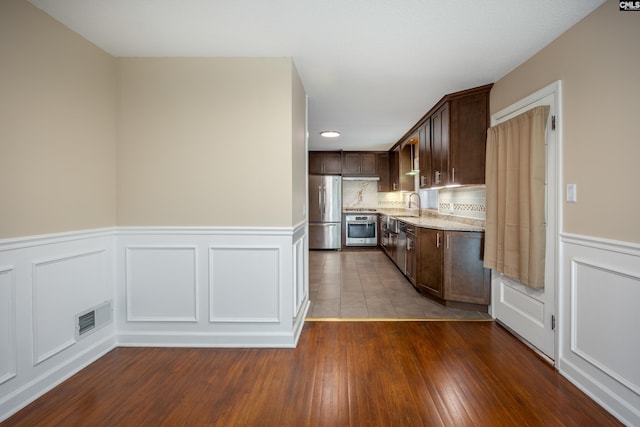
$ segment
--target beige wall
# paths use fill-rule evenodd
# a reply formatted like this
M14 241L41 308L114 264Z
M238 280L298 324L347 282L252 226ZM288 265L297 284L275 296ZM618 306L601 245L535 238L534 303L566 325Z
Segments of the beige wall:
M0 238L5 238L102 227L115 225L115 60L26 1L16 0L1 0L0 5Z
M306 170L305 92L291 59L204 58L114 59L24 0L0 1L0 194L0 238L6 238L121 225L200 226L291 226L304 220Z
M293 224L292 211L292 60L287 58L265 59L231 58L118 58L117 205L119 226L289 226Z
M577 183L578 203L563 203L563 231L586 235L640 243L640 227L637 222L640 209L640 165L640 127L638 123L640 96L640 56L637 44L640 39L640 14L631 12L619 12L617 0L607 2L538 53L496 83L491 93L491 113L495 112L557 80L563 80L563 183Z
M292 63L292 76L293 80L292 89L292 175L293 197L292 213L293 225L297 224L305 220L306 216L307 202L307 195L306 191L307 183L307 149L306 104L307 102L305 90L295 68Z

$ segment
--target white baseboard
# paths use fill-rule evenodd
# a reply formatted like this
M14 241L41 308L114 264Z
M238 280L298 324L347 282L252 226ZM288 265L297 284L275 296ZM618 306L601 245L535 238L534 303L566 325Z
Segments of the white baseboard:
M0 399L0 422L6 419L71 377L103 356L116 347L115 337L111 334L82 353L76 354L62 363L53 367L27 383L13 390L7 395Z

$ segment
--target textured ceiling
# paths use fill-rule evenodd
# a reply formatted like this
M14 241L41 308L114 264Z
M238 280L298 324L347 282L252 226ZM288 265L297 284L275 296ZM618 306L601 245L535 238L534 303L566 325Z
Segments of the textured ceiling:
M114 56L216 56L293 57L309 98L309 149L388 149L432 106L445 94L496 81L537 52L600 5L600 0L276 0L29 0L36 6ZM338 129L343 135L335 139L320 138L318 132L325 129Z

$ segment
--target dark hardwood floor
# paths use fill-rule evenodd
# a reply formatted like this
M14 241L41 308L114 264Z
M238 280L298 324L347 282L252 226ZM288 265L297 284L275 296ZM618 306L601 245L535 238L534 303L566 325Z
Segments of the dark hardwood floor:
M117 348L4 422L2 426L429 426L615 426L621 424L495 322L398 322L307 322L297 349L198 349L176 348Z

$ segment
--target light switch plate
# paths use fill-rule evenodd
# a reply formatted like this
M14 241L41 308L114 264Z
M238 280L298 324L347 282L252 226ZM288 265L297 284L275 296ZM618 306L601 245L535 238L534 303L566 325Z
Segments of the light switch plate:
M577 184L567 184L566 195L566 201L570 203L576 203L577 201Z

